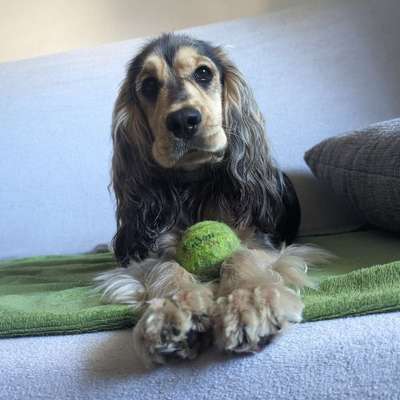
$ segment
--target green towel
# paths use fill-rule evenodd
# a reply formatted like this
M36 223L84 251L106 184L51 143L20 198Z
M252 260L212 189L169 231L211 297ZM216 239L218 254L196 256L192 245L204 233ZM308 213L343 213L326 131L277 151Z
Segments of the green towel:
M126 305L106 305L102 303L99 295L94 292L91 286L92 280L97 273L114 268L116 264L110 252L101 254L91 254L76 256L55 256L37 257L0 262L0 337L78 333L115 329L131 326L135 320L133 313Z
M369 267L354 271L346 274L333 276L323 279L318 290L306 289L304 293L305 310L303 316L305 321L312 321L358 315L381 312L400 310L400 261L396 261L391 263Z
M309 243L320 247L329 251L337 257L330 263L321 266L317 269L314 269L313 273L322 276L328 276L350 272L356 269L367 267L380 264L385 264L393 261L400 260L400 236L387 232L375 230L369 230L365 231L361 231L329 235L303 237L298 240L299 243L305 244Z
M58 256L38 257L0 262L0 337L78 333L107 330L132 326L137 317L127 305L103 305L99 295L95 293L90 285L95 274L115 267L115 261L110 253L73 256ZM343 272L369 265L368 262L385 262L400 259L400 240L394 237L382 235L375 232L358 232L350 234L313 238L307 238L306 242L316 243L343 256L334 263L327 266L320 270L327 277L322 280L319 290L306 290L303 295L306 306L304 314L305 320L309 321L400 309L400 261L358 270L343 274ZM357 254L365 254L360 258Z

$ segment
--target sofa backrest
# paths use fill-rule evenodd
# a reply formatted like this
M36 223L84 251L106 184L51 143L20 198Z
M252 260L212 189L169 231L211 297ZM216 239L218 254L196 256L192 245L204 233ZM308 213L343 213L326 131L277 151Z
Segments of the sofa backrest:
M185 31L195 36L225 46L253 89L267 122L267 131L275 159L293 178L301 200L303 212L302 233L317 233L349 229L359 222L347 204L316 182L305 166L303 155L306 150L324 138L377 121L400 116L400 7L397 0L350 0L330 2L313 0L300 5L258 17L194 28ZM144 40L130 40L99 47L0 65L0 258L41 254L73 253L88 250L98 243L110 241L115 229L113 199L107 190L111 152L110 126L112 106L127 63L142 44Z

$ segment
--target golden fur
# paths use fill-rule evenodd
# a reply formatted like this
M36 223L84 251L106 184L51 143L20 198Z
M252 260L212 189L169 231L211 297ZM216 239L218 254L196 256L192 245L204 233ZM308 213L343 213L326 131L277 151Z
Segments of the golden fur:
M113 145L112 180L117 202L117 233L114 240L114 252L124 267L101 275L96 280L107 301L128 304L143 314L134 329L134 347L145 365L164 362L171 358L193 358L213 341L222 350L239 353L258 351L289 323L300 321L303 307L299 292L302 287L312 285L306 275L307 265L321 260L324 254L311 248L295 246L273 246L272 242L291 241L296 233L299 221L298 203L290 182L273 164L265 137L263 117L245 80L221 48L183 36L165 35L148 44L131 63L116 102L113 117ZM242 239L242 248L222 264L220 281L207 284L201 283L175 261L175 248L182 231L193 223L205 219L217 219L230 225ZM196 130L195 134L183 139L166 123L170 115L185 109L196 110L201 117L201 123L192 124L186 131Z

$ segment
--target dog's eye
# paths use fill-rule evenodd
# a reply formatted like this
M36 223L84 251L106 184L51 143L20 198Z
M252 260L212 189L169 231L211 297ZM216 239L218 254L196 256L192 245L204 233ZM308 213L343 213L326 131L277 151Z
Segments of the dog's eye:
M149 77L145 79L144 79L141 85L141 91L144 97L145 97L150 100L155 100L157 96L159 91L160 85L159 81L155 78L153 77Z
M212 81L213 76L212 72L210 68L204 65L202 65L197 68L194 73L194 77L197 83L204 85L206 85Z

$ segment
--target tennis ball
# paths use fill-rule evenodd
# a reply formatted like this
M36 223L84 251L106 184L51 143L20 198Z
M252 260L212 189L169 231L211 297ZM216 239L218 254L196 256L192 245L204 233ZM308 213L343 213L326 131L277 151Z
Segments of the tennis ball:
M212 279L218 277L220 264L240 247L240 240L229 226L223 223L214 221L203 221L190 226L184 233L177 247L176 260L188 271L197 275L203 279Z

